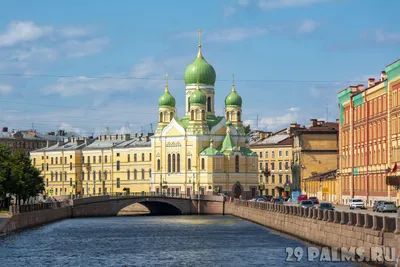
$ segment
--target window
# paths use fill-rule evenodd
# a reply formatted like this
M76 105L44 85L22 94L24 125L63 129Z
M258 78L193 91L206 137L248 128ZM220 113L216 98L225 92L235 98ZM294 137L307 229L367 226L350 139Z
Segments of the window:
M117 185L116 183L117 188L120 188L120 178L117 178Z
M239 121L240 123L241 119L241 113L239 110L237 113L237 121Z
M72 155L70 155L70 159L72 159Z
M49 170L49 166L47 162L46 164L46 170L48 171Z
M275 165L273 161L271 164L271 170L275 170Z
M262 152L259 152L259 157L262 158L263 154L262 156Z
M93 171L93 180L96 181L96 173L97 172Z
M93 156L93 163L96 163L96 156Z
M275 158L275 152L273 150L271 153L271 157L274 158Z
M286 175L286 181L284 182L288 183L289 181L289 175Z
M88 162L86 163L90 164L90 156L86 157L88 158Z
M47 177L46 182L46 187L50 186L49 185L49 181Z
M106 164L108 159L107 155L106 155L104 159L105 161Z
M159 114L159 122L162 122L163 115L161 111Z
M285 163L285 169L288 170L289 168L289 163L287 160Z
M105 171L104 174L104 180L107 180L107 171Z
M128 154L127 157L127 162L130 162L130 154Z
M53 183L54 176L53 172L51 172L51 180Z
M137 154L134 154L134 162L138 161L137 160Z
M36 165L36 158L33 158L33 165Z
M54 164L53 161L53 157L51 157L51 164L53 165Z
M201 169L204 170L205 168L205 160L203 157L201 160Z
M82 157L82 164L86 163L85 162L85 160L83 159L85 159L83 155Z
M287 149L285 152L285 156L288 157L289 155L289 151Z
M43 172L44 170L44 163L42 163L42 167L41 168Z
M90 180L90 172L88 171L87 175L88 179L86 180Z
M73 186L72 182L72 178L70 178L70 186L72 187Z
M58 172L55 172L55 181L58 181Z
M120 161L117 161L117 163L116 170L120 170Z
M261 161L259 164L259 169L262 170L263 169L263 165Z
M127 180L130 180L130 170L127 170Z
M55 158L55 163L58 164L58 157Z
M64 164L67 164L67 157L65 157L64 160Z
M135 168L134 173L134 180L137 180L137 170Z
M282 151L280 149L278 152L278 156L281 157L282 157Z
M67 172L65 172L64 175L64 180L67 181Z
M282 162L279 162L278 164L279 170L282 170Z
M210 112L211 112L211 97L208 97L207 100L207 111Z
M174 153L172 156L172 172L175 172L176 168L176 157Z
M194 118L194 110L191 110L191 119L193 122Z
M72 170L72 162L70 162L70 170Z
M239 162L239 157L237 154L235 157L235 172L238 173L239 173L240 169L239 168L240 160Z
M144 180L145 178L145 172L143 168L141 171L141 179Z
M275 175L273 175L271 176L272 180L272 183L275 184Z
M161 165L160 167L161 162L160 164L160 159L157 159L157 171L161 171L160 170Z
M102 156L99 156L99 163L103 162L100 160L102 160Z
M153 177L152 176L152 170L150 168L148 172L149 172L149 178Z
M171 156L172 155L168 154L168 173L172 172L171 171Z
M180 154L177 154L177 164L176 168L178 173L180 172Z
M119 157L120 155L120 153L117 153L116 156Z
M143 152L141 156L142 159L140 160L145 161L145 154Z
M85 173L83 171L81 175L82 177L82 181L86 180L85 179Z
M191 160L189 157L188 162L188 170L191 170Z
M152 159L152 155L153 154L149 153L149 161L153 160Z
M282 175L279 175L279 183L282 183Z

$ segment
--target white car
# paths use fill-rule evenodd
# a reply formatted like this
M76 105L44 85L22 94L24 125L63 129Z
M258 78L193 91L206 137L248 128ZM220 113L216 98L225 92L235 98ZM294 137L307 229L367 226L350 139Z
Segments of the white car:
M362 199L353 199L351 200L349 205L350 209L358 209L356 208L362 209L366 209L365 205Z

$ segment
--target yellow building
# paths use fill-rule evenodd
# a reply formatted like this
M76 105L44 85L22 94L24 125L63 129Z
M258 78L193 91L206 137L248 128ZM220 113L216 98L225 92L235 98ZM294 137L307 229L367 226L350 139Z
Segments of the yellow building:
M250 148L258 154L259 188L263 195L280 196L285 196L290 197L292 189L292 176L291 171L293 139L289 134L291 128L278 131L274 133L271 132L255 131L254 134L259 136L256 140L251 142ZM295 128L296 124L290 126Z
M299 183L302 193L311 196L316 196L321 200L332 201L336 201L339 196L337 188L337 180L332 178L331 171L336 172L338 168L338 122L327 122L311 119L309 128L302 127L293 129L292 133L294 137L293 148L293 164L292 171L294 184Z
M74 151L72 169L66 176L76 182L76 194L93 194L135 192L164 192L178 194L185 194L201 192L202 194L225 193L231 196L247 198L258 195L257 162L257 154L249 149L249 136L245 134L242 122L242 99L238 94L233 83L229 93L225 100L225 115L215 116L214 102L216 73L214 69L204 58L199 44L198 56L185 70L186 98L185 113L181 119L176 116L175 99L170 93L167 82L164 92L158 101L159 107L158 125L154 136L148 137L124 135L100 136L94 140L86 140L82 145L75 140L34 151L31 155L36 166L41 169L42 164L49 164L48 168L44 167L43 172L46 182L46 189L49 194L56 195L70 193L71 188L65 189L65 181L55 177L54 173L64 173L64 164L55 162L53 158L62 157L68 151ZM52 162L47 161L51 152Z

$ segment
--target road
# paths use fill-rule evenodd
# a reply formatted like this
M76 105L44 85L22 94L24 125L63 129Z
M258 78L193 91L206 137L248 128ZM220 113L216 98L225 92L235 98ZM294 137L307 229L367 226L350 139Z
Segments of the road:
M385 216L392 217L396 217L397 215L397 213L387 213L373 212L371 207L366 210L357 209L351 210L350 209L348 205L334 205L336 211L342 211L358 213L367 213L373 215ZM292 205L296 206L299 204L293 203L288 203L286 202L283 204L288 205ZM315 206L318 207L318 205Z

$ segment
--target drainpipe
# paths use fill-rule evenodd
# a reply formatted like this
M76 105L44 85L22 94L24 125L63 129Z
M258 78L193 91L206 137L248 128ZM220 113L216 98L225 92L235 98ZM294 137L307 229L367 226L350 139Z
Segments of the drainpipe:
M367 142L367 156L366 173L366 203L368 206L369 198L369 169L368 167L370 163L369 160L370 155L369 144L369 103L367 100L366 104L367 112L367 122L366 120L367 136L366 140Z

